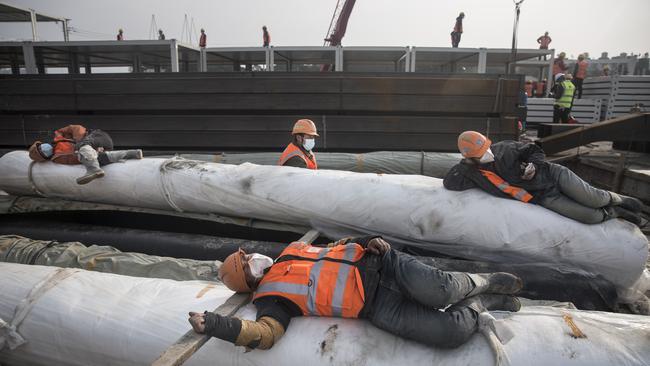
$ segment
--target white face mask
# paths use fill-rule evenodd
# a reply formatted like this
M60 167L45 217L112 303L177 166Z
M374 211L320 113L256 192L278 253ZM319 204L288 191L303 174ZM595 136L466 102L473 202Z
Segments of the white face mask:
M264 271L273 265L273 261L270 257L257 253L253 253L248 260L248 264L251 275L256 279L261 279L264 275Z
M491 149L488 148L488 149L480 159L480 163L483 164L490 163L494 161L494 156L491 150Z
M306 149L304 150L311 151L315 146L315 139L311 138L313 139L304 139L303 146Z

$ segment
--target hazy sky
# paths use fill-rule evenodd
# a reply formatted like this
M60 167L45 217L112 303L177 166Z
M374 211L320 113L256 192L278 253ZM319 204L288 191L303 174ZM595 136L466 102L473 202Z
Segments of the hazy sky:
M123 27L127 39L148 39L152 13L168 38L180 39L185 14L194 19L196 29L205 28L208 35L208 46L261 46L261 25L267 25L272 35L272 44L280 46L321 45L330 21L336 0L194 0L190 1L152 0L1 0L7 3L25 8L32 8L49 15L70 18L73 28L96 33L71 33L71 40L113 39L118 28ZM459 12L464 11L466 15L461 47L510 48L514 15L513 0L357 0L343 44L353 46L427 46L450 47L450 31ZM650 28L647 23L650 12L650 0L524 0L521 11L518 42L519 48L537 48L536 38L548 29L553 40L550 47L575 55L585 51L597 57L605 50L612 56L624 52L637 54L650 51ZM30 25L1 24L0 35L1 40L31 39ZM62 40L60 28L39 22L39 35L42 40Z

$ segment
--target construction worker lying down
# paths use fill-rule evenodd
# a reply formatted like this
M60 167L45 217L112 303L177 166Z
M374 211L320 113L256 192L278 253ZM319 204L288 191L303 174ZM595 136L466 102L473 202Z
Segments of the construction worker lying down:
M86 184L97 178L103 177L106 173L99 167L125 159L143 159L142 150L131 150L113 151L113 141L107 133L98 129L89 131L84 126L78 125L69 125L55 131L53 140L50 144L37 141L29 147L29 157L36 162L50 161L61 164L83 164L86 169L86 174L76 180L77 184Z
M521 279L509 273L472 274L459 272L445 272L419 262L416 258L393 249L381 237L369 236L355 239L343 239L324 248L298 242L291 243L275 261L260 254L248 254L241 250L228 256L220 269L220 277L226 286L236 292L254 292L253 301L257 308L256 322L209 312L200 313L190 312L189 320L195 331L253 349L270 349L286 331L293 316L319 316L367 319L377 327L397 335L431 346L451 348L463 344L477 331L479 314L487 310L519 311L520 301L514 296L523 286Z
M494 144L481 133L474 131L465 131L458 137L458 147L464 159L450 170L444 178L444 187L450 190L461 191L473 188L479 188L497 197L509 198L528 203L535 203L560 214L586 224L596 224L610 219L619 217L640 226L644 221L640 215L643 205L638 199L595 188L588 184L566 167L545 161L545 155L542 149L534 144L528 144L515 141L502 141Z

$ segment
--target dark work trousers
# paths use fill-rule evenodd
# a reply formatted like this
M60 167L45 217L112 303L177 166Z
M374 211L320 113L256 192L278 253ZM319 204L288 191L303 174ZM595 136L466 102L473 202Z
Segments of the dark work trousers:
M383 255L379 283L372 306L367 317L375 326L393 334L431 346L450 348L459 346L466 341L477 329L478 314L473 310L465 306L452 306L445 311L440 310L465 298L475 287L474 283L466 273L442 271L422 263L410 255L392 249Z
M455 32L451 32L451 37L452 47L457 48L458 48L461 39L461 35L462 33L453 31Z
M576 89L577 98L581 100L583 88L583 83L584 79L576 78L575 77L572 79L572 83L575 85Z
M559 164L549 163L548 175L554 181L560 193L544 197L539 203L542 206L556 212L564 216L586 224L596 224L601 222L607 217L603 208L611 203L611 196L608 191L596 188L583 180L569 169Z
M571 109L569 108L562 108L554 104L553 123L559 123L561 119L562 124L563 123L567 123L569 119Z

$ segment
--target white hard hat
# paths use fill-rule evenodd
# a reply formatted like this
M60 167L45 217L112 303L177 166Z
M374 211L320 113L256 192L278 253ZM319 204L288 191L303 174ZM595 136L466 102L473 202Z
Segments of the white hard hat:
M566 75L562 73L558 73L554 76L554 80L556 81L560 80L558 79L560 78L565 76Z

